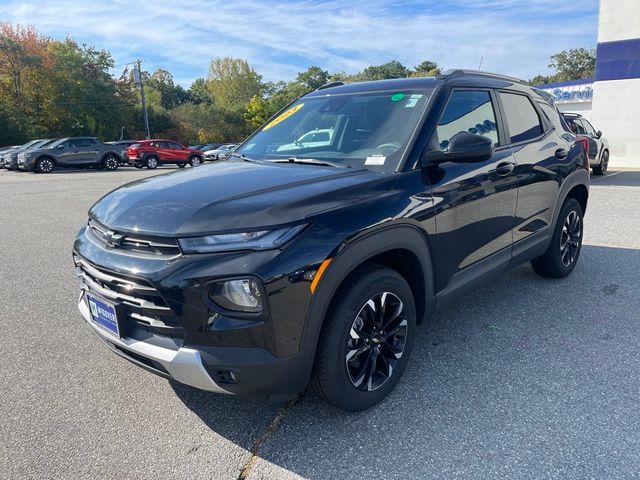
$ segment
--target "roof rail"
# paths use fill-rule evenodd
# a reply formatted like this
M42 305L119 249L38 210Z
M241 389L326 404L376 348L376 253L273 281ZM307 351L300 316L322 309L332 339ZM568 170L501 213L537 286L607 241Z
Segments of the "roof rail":
M466 75L481 76L490 77L507 80L517 83L524 84L528 84L526 81L518 78L500 74L477 70L467 69L449 69L444 72L438 76L439 79L452 78L459 76Z
M329 82L317 88L316 91L322 90L335 87L338 86L345 85L345 82L341 81L331 81L333 82Z

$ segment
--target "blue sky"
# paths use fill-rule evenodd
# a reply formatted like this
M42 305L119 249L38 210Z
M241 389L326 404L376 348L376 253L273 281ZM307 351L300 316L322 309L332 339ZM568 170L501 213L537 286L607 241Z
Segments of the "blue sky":
M411 67L428 58L445 68L477 68L483 56L483 69L528 79L539 73L547 73L549 56L560 50L576 47L596 47L598 0L444 0L422 1L400 0L310 0L306 1L208 0L156 0L152 2L132 0L0 0L0 20L9 22L35 25L41 33L60 39L68 34L79 41L110 50L116 63L115 73L119 74L126 63L138 58L144 59L144 69L163 68L170 71L178 83L188 87L193 79L207 74L209 61L214 57L229 56L246 58L266 80L289 80L310 65L318 65L330 71L356 72L369 65L396 59Z

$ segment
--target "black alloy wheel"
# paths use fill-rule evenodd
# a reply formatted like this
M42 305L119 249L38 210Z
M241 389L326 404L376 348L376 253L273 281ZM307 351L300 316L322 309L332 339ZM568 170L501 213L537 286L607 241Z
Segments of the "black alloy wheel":
M556 278L562 278L570 274L576 266L581 250L583 235L583 213L582 208L575 198L566 198L557 220L551 242L543 255L532 260L531 264L535 272L542 276Z
M363 305L351 326L345 359L347 371L351 382L358 390L371 391L378 389L388 381L404 352L407 338L407 319L402 301L394 294L390 292L381 292L371 298Z
M119 161L117 157L114 155L110 154L106 156L105 157L102 162L102 165L105 170L111 170L109 171L117 170L119 166Z
M416 325L416 312L412 291L404 277L395 270L377 264L365 264L354 271L342 282L331 303L320 334L312 378L309 386L311 391L327 402L347 411L359 411L372 407L384 399L395 387L402 375L409 359Z
M55 168L55 164L53 160L49 158L46 157L39 160L38 161L36 165L36 171L42 173L51 173Z

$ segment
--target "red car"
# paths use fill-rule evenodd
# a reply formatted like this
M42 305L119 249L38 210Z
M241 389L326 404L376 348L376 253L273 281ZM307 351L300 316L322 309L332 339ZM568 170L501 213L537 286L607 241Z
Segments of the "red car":
M151 140L142 140L133 144L127 149L127 153L130 163L137 168L146 167L150 169L154 169L161 164L177 164L178 167L183 168L188 164L194 167L202 164L202 153L200 150L188 148L172 140L156 139Z

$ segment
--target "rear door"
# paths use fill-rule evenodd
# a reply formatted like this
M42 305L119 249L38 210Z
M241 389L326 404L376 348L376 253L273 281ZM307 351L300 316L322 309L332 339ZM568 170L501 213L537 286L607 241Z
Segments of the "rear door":
M585 135L588 139L589 143L589 158L592 163L598 159L601 151L602 146L602 142L597 138L597 133L591 124L584 118L578 118L577 120L584 129Z
M70 157L71 163L75 166L84 166L93 165L97 163L99 159L98 158L100 151L98 141L90 138L78 138L71 140L72 153Z
M452 137L460 132L468 132L488 137L492 140L495 150L491 158L485 161L472 163L445 163L428 170L433 200L436 206L436 249L435 262L437 292L446 289L452 290L470 281L472 276L486 268L487 261L491 263L490 270L498 274L505 270L511 260L512 235L517 196L517 180L515 174L515 162L510 149L506 147L494 93L487 89L464 89L452 90L429 143L429 150L446 150Z
M561 136L565 131L558 131L546 117L531 96L522 91L500 91L498 95L508 137L508 144L512 150L517 163L518 197L516 212L516 223L514 231L514 243L522 241L551 226L555 206L563 176L564 164L568 162L571 144Z

